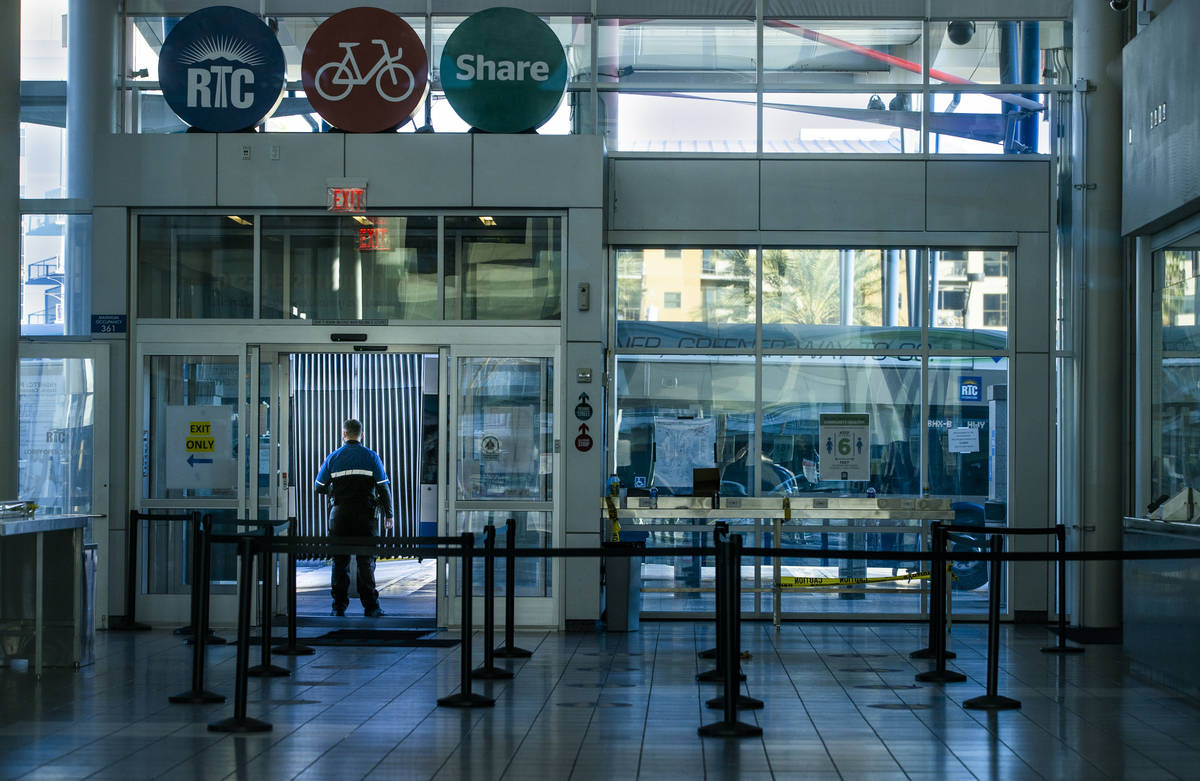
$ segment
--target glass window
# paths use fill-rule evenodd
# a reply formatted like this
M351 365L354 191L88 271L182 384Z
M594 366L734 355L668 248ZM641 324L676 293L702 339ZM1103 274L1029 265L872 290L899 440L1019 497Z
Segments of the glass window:
M235 356L151 356L146 359L149 382L142 414L143 429L148 437L148 449L142 477L142 497L150 499L175 499L193 497L233 499L237 496L238 422L237 408L239 397L239 359Z
M852 93L772 93L764 95L763 124L763 152L788 153L916 153L921 151L921 95L907 92L893 93L856 92Z
M458 462L457 497L461 500L513 500L550 501L553 497L553 381L550 358L505 358L463 357L458 362Z
M756 152L756 97L754 93L657 92L651 94L600 92L599 132L604 134L608 150L626 151L697 152Z
M986 501L1007 502L1007 400L1008 368L1007 359L981 358L930 358L929 389L927 485L932 495L951 496L983 506Z
M764 84L769 89L815 85L839 87L861 84L884 83L921 83L921 25L920 21L881 20L796 21L777 19L766 19L763 32Z
M672 250L646 248L617 250L618 342L625 346L657 346L638 342L648 333L681 341L678 346L701 347L754 347L756 251L751 249L710 249L688 248ZM668 302L668 295L677 296L678 306Z
M1006 273L986 274L985 267L998 273L1011 267L1012 250L971 250L946 252L935 250L929 253L930 302L936 302L931 319L930 337L931 347L940 348L1002 349L1007 344L1009 279Z
M624 485L658 489L661 495L690 495L693 491L693 468L720 468L722 495L731 496L754 494L749 475L755 467L749 454L753 440L755 361L751 356L618 356L616 370L618 475Z
M1052 140L1047 96L1034 93L1005 95L1003 101L997 96L976 93L936 92L930 95L930 142L933 153L990 154L1049 154Z
M664 308L672 308L677 309L681 307L681 298L682 294L678 292L667 292L663 294L663 302Z
M22 336L77 335L90 334L91 240L91 215L25 214L21 219L20 329Z
M883 330L919 326L919 302L914 301L911 293L919 289L915 275L919 273L916 250L844 249L784 249L768 248L763 250L763 346L769 349L792 349L818 347L877 347L882 339L891 339ZM900 350L920 345L919 328Z
M483 215L445 218L445 318L452 320L557 320L561 317L562 253L562 221L560 217L497 216Z
M921 364L919 357L831 356L811 357L765 356L763 360L763 423L762 482L765 493L782 494L835 491L864 492L869 485L881 495L915 495L920 493L920 432ZM820 414L856 413L868 415L871 476L869 484L848 484L821 475L819 438Z
M1151 436L1152 441L1151 482L1150 497L1174 497L1187 488L1200 489L1200 428L1195 425L1200 416L1200 326L1197 320L1197 278L1200 273L1200 236L1193 236L1154 254L1155 277L1154 304L1159 310L1155 315L1155 324L1162 332L1154 342L1151 377L1152 387ZM1172 514L1182 519L1186 512Z
M262 217L262 318L303 319L385 319L430 320L438 317L437 264L437 217L428 216L330 216Z
M1057 73L1053 67L1055 54L1065 50L1064 23L1060 21L1019 22L1015 21L948 20L931 22L931 81L935 83L1030 84L1052 83ZM1031 71L1021 72L1021 49L1034 51Z
M753 87L756 77L756 29L753 21L736 19L599 19L597 51L598 83L618 83L624 87L696 89L706 87Z
M66 84L68 75L67 0L21 0L20 85L21 118L34 120L19 123L24 145L19 164L19 185L24 198L68 198L66 190L67 179L65 168L67 145Z
M251 219L235 215L219 216L144 215L139 218L138 245L138 316L155 318L248 318L253 316L254 262L254 227Z
M93 513L92 470L94 447L93 437L95 380L93 360L84 358L23 358L20 363L19 478L19 497L37 502L40 514Z

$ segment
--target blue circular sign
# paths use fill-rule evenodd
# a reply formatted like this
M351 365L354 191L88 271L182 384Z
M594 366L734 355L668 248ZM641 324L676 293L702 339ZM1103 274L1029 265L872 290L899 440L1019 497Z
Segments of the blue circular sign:
M233 132L256 126L273 112L281 100L285 84L286 63L283 51L274 32L254 14L228 6L215 6L196 11L178 22L162 44L159 57L159 79L166 102L184 122L195 128L212 132Z

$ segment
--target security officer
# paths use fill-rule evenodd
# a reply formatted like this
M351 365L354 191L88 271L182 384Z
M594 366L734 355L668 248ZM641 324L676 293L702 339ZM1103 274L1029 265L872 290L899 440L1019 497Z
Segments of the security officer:
M361 444L362 425L358 420L350 419L343 424L342 436L344 444L325 459L315 481L315 492L331 495L333 505L330 517L330 533L335 536L373 536L375 532L375 507L381 508L386 528L390 530L394 525L388 477L377 453ZM357 590L366 616L377 617L385 615L379 606L374 576L375 559L370 555L357 555ZM333 555L331 586L333 603L331 615L343 616L349 603L349 554Z

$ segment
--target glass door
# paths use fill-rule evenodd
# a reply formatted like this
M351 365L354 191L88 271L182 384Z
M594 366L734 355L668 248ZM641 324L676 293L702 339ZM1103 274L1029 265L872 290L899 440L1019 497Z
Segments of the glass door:
M135 490L130 506L146 512L180 514L198 510L224 522L246 517L250 502L245 476L248 472L248 449L243 442L248 409L246 348L242 345L184 344L149 344L140 345L132 377L139 395L131 427L131 437L143 446L131 454ZM140 528L138 618L154 623L188 622L192 582L190 529L187 523L174 521L148 521ZM212 552L212 616L215 624L231 623L235 615L236 553L230 545L215 545Z
M108 403L109 373L109 345L104 343L24 342L20 342L18 499L36 501L39 516L84 514L94 516L85 530L85 543L96 542L98 562L109 561L109 463L110 419ZM108 566L97 567L95 616L100 627L106 625L108 613Z
M506 544L505 526L511 518L518 548L550 548L561 544L561 521L557 511L559 491L558 469L559 447L556 419L560 391L555 366L558 351L450 350L449 447L447 490L448 512L442 522L441 534L456 535L469 531L475 534L477 546L482 546L486 525L496 525L498 548ZM561 626L561 567L551 558L518 558L516 564L516 623L527 626ZM461 580L455 558L448 561L447 596L439 622L455 626L460 615ZM503 616L505 562L496 562L497 616ZM481 562L474 569L474 596L482 596L483 567ZM474 613L482 616L482 603Z

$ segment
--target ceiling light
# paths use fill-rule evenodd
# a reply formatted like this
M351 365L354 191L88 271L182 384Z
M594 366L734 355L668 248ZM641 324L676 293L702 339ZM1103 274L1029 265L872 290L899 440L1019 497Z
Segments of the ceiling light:
M252 226L253 224L251 221L239 216L235 215L229 215L228 219L240 225L245 226Z
M497 225L496 221L493 217L489 216L480 216L478 218L483 225L490 227L494 227Z
M360 224L366 226L373 226L374 224L372 221L364 216L356 215L352 218Z

